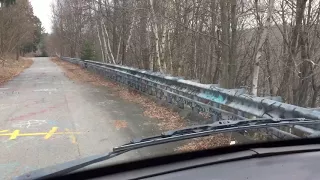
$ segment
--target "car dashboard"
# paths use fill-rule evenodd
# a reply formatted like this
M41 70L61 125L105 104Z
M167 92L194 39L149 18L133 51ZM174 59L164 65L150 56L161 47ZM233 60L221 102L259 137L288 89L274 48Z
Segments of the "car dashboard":
M57 179L153 179L157 180L174 179L179 179L186 180L190 179L204 180L208 179L213 180L248 180L252 179L257 180L275 180L279 179L284 180L288 179L293 180L299 180L304 179L313 180L318 180L320 176L320 144L313 144L282 146L271 146L259 147L259 143L252 146L248 146L230 147L212 150L201 151L144 160L138 162L126 163L72 174L55 178Z

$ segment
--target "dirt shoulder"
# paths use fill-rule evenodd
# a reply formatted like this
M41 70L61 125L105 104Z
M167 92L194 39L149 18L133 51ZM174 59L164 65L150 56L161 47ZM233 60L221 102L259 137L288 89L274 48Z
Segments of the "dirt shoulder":
M58 58L52 58L51 60L63 69L66 76L72 80L81 83L90 83L97 86L105 86L117 93L118 96L125 100L136 103L140 105L144 108L144 115L158 120L158 128L165 131L182 128L187 126L184 119L180 117L179 113L175 112L171 109L160 105L155 102L149 98L129 89L115 83L111 82L100 76L92 73L84 69L77 65L69 63L70 62L63 61ZM193 151L203 149L208 149L213 147L224 146L229 145L230 139L229 135L218 134L218 135L211 136L202 138L198 138L192 141L187 142L186 144L176 149L176 151Z
M18 60L8 60L3 63L0 64L0 85L10 80L14 77L20 74L24 69L28 68L33 64L33 60L30 58L22 58Z

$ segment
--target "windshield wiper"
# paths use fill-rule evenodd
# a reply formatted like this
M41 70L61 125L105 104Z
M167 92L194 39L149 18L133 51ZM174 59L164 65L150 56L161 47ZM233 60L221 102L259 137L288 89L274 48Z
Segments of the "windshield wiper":
M207 136L215 134L255 129L275 127L290 125L304 125L319 124L320 122L319 120L309 120L302 118L281 119L269 118L260 118L262 119L234 120L225 120L216 122L212 124L205 125L199 126L194 126L182 129L165 132L160 135L141 139L132 140L131 142L118 147L113 148L112 152L100 155L91 156L84 158L75 160L45 168L40 169L27 173L16 178L17 179L40 179L49 178L66 174L82 168L117 156L130 151L145 147L157 145L166 143Z

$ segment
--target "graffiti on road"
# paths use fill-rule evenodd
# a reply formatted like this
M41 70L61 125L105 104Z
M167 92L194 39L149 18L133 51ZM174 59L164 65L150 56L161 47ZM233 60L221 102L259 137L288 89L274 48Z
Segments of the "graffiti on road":
M18 116L19 117L13 117L9 119L9 121L13 121L24 120L27 118L29 118L40 114L44 114L59 108L63 107L67 102L65 101L61 103L59 103L54 105L41 110L40 111L32 112Z
M66 135L70 137L72 143L76 144L76 139L74 135L77 134L82 134L79 132L75 132L68 130L70 129L65 129L65 131L58 132L58 127L53 127L47 132L41 132L25 133L21 133L20 130L13 130L12 132L8 130L0 130L0 137L9 137L9 140L15 140L19 137L28 137L41 136L46 140L50 139L53 136L60 135Z
M12 127L17 128L28 128L26 129L31 128L37 127L47 124L56 125L56 122L55 121L39 120L30 120L26 121L13 124Z

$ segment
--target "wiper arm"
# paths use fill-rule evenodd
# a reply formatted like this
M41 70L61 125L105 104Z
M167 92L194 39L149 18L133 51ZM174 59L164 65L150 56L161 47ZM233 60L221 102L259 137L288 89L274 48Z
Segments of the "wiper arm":
M112 158L127 152L145 147L179 141L189 139L208 136L214 134L255 129L263 128L276 127L288 125L305 125L316 124L320 123L320 120L307 120L303 118L282 119L278 119L260 118L262 119L244 120L225 120L216 122L212 124L199 126L194 126L187 128L165 132L160 135L131 141L131 142L118 147L113 148L112 152L105 154L87 157L82 159L75 160L49 167L33 171L18 177L15 179L41 179L54 177L59 175L63 175L93 164Z
M245 120L224 120L216 122L212 124L205 125L199 126L195 126L178 130L169 131L161 134L161 135L142 139L138 139L134 140L127 144L117 147L112 150L115 152L120 152L126 150L132 150L132 148L136 149L145 147L153 145L157 145L172 142L201 137L209 136L215 134L231 132L247 130L254 129L266 128L283 126L290 125L302 125L319 124L320 122L319 120L307 120L303 118L280 119L272 118L259 118L261 119Z

